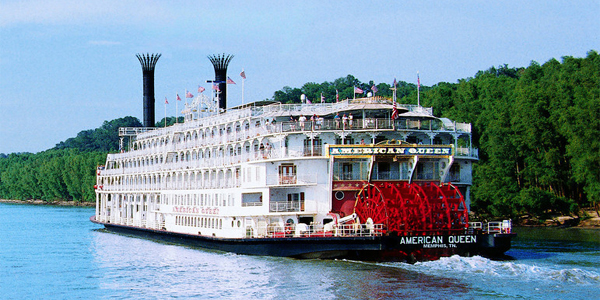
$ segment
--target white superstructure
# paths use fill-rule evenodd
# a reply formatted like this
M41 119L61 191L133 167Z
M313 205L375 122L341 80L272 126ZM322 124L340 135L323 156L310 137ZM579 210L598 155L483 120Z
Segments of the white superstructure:
M471 146L471 125L434 117L431 108L398 104L399 118L392 120L392 100L374 97L319 104L284 104L269 102L251 103L219 112L202 95L184 109L185 122L164 128L121 128L124 151L108 155L106 164L98 169L97 185L96 220L100 222L222 238L297 236L327 232L338 234L349 228L356 215L351 214L349 208L361 187L358 183L381 180L445 182L450 182L460 190L468 205L472 162L478 159L478 151ZM334 159L329 150L332 145L355 145L366 148L388 141L404 141L418 147L444 145L451 147L453 153L442 159L430 158L426 155L398 156L383 162L372 155L352 160ZM374 229L382 224L369 224Z

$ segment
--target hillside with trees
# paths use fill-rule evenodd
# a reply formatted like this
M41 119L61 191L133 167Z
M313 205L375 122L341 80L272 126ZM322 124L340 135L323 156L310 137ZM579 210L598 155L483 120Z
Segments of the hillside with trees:
M473 142L479 149L480 161L475 164L472 193L472 209L483 217L516 217L526 214L542 219L550 213L575 214L583 207L598 206L600 200L600 57L596 51L590 51L585 58L564 57L560 60L553 59L543 64L533 62L527 67L511 68L505 65L478 72L474 77L459 80L455 83L442 82L430 87L420 86L420 104L433 108L436 116L473 124ZM133 116L105 122L99 129L82 131L75 137L57 144L55 148L35 154L20 154L0 155L0 199L28 199L94 201L95 166L104 163L107 153L119 150L118 127L142 126ZM287 103L298 103L303 93L314 103L320 103L322 94L325 102L334 102L337 94L340 100L352 97L355 86L367 91L377 90L376 96L392 97L392 83L361 82L351 75L330 82L308 83L299 88L286 87L275 92L271 100ZM400 103L417 104L417 85L400 81L397 85L397 96ZM160 127L174 123L174 117L157 123Z

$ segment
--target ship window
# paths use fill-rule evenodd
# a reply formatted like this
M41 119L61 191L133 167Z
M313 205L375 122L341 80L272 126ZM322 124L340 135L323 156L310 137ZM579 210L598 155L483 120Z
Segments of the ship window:
M369 171L369 159L335 159L333 167L333 180L367 180L368 175Z
M243 193L242 196L242 206L261 206L262 204L262 193Z
M318 138L311 139L308 138L304 140L304 156L320 156L322 152L322 139Z
M439 160L434 160L420 159L417 165L416 172L416 179L421 180L439 180Z
M297 170L296 166L293 164L289 164L285 163L279 166L279 184L296 184L296 183L297 177L296 179Z

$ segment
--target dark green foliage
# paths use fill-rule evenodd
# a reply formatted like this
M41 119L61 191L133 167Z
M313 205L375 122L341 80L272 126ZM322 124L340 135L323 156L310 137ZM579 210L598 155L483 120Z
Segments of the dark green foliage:
M95 195L93 187L96 181L96 169L98 165L104 164L106 157L106 153L97 151L81 151L77 149L52 149L35 154L28 153L16 154L11 154L4 158L0 158L0 198L21 200L38 199L49 201L59 200L94 201Z
M61 142L55 146L55 149L69 149L74 148L83 151L98 151L111 152L119 150L119 138L118 133L119 127L141 127L142 125L138 119L134 117L129 116L127 117L121 118L110 121L105 121L101 127L93 130L87 130L79 132L76 138L70 138L63 142Z
M473 124L473 143L479 147L480 161L474 166L473 201L472 209L483 215L515 217L525 213L541 219L551 213L576 214L579 208L600 203L600 58L597 52L591 50L585 58L563 57L562 62L554 59L542 65L532 62L528 68L510 68L506 65L477 73L475 77L460 81L456 84L441 83L421 94L421 103L427 106L433 106L438 115Z
M39 199L47 201L63 200L84 201L95 201L95 193L93 187L96 181L96 172L97 166L105 163L107 153L119 151L119 140L118 131L119 127L138 127L143 126L138 119L130 116L105 122L99 129L81 131L75 138L70 138L63 142L57 144L55 148L35 154L25 153L4 155L0 156L0 198L21 200L34 199Z
M314 103L321 103L321 96L322 94L326 103L336 102L336 90L340 100L351 99L354 97L354 87L360 88L366 93L361 95L357 94L356 97L365 97L367 92L371 92L374 84L378 90L375 96L392 97L391 84L384 83L376 84L372 81L368 83L363 83L350 74L345 77L339 78L332 82L324 82L320 84L310 82L303 85L302 88L293 88L286 86L281 90L275 92L272 100L287 104L296 103L300 103L302 94L305 94L308 100ZM399 82L397 86L398 90L397 95L399 97L409 94L412 90L416 90L416 86L412 86L405 82Z

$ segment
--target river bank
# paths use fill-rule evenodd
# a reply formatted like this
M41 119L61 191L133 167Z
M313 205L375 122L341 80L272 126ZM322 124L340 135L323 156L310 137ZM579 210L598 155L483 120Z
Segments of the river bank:
M600 218L597 213L593 208L585 208L580 211L579 216L568 216L558 215L549 217L548 219L542 220L525 215L520 217L519 220L515 221L513 225L528 227L564 227L593 228L600 229Z
M70 206L89 207L93 207L95 206L95 202L90 202L68 201L55 201L33 200L16 200L0 199L0 203L5 203L26 204L43 205L66 206Z

